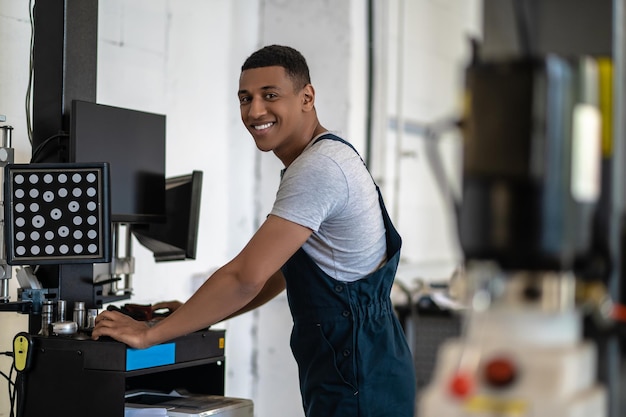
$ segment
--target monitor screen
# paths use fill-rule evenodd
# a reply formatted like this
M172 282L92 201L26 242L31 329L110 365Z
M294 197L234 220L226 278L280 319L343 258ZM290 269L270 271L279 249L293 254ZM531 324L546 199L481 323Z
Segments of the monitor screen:
M110 166L111 210L111 222L142 223L162 222L165 218L165 188L166 116L83 101L74 100L72 104L69 156L71 162L89 163L96 162L108 162Z
M166 179L165 189L166 201L166 222L143 225L132 225L133 234L141 244L152 251L156 262L190 259L195 259L197 242L202 186L202 171L194 171L190 174Z

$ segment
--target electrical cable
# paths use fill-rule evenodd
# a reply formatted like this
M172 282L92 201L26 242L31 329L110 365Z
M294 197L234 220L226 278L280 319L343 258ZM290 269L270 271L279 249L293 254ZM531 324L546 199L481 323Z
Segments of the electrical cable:
M9 417L15 417L15 402L16 384L13 380L13 374L14 366L12 363L11 368L9 375L6 375L4 372L0 371L0 375L7 380L8 392L10 411ZM6 355L4 356L14 357L13 352L9 351L4 352L0 352L0 355Z
M0 376L4 377L7 380L9 389L9 398L11 397L11 393L12 393L11 387L15 387L15 383L10 376L9 376L2 371L0 371Z
M50 143L55 139L60 138L69 138L69 134L65 133L58 133L46 139L41 143L37 146L37 148L33 151L31 159L31 163L35 163L39 162L39 158L40 154L48 145Z
M33 131L31 115L31 101L33 81L34 71L34 13L33 0L29 0L28 7L29 5L29 16L31 32L30 37L29 66L29 72L27 89L26 93L25 104L27 127L27 134L31 147L33 143Z
M6 379L7 379L7 380L10 385L14 385L14 383L11 379L10 381L8 374L7 376L3 371L0 371L0 375Z
M15 417L15 400L16 392L17 388L14 382L13 386L13 390L9 387L10 412L9 417ZM13 381L13 372L15 368L16 367L12 366L9 375L9 380Z
M23 415L26 395L25 394L26 389L25 382L26 378L24 372L19 372L16 377L16 380L14 390L14 399L13 397L14 404L17 398L17 410L16 417L20 417Z

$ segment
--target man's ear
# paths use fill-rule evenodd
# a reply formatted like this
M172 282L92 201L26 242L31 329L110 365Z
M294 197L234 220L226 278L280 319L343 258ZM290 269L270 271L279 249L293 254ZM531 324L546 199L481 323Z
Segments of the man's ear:
M315 95L315 91L312 85L311 84L307 84L303 89L302 94L302 101L303 107L307 110L313 109L314 107Z

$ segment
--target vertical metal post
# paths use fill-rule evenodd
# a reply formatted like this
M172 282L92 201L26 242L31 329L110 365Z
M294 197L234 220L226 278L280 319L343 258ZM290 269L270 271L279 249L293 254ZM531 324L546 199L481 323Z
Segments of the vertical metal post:
M113 248L112 261L110 265L111 286L110 295L118 295L120 296L132 294L132 276L134 272L134 262L132 250L132 229L130 224L123 224L115 221L112 226L112 236ZM124 232L124 256L121 255L122 250L121 246L122 226L125 228ZM121 278L122 286L118 285Z
M609 287L611 293L616 299L620 298L621 287L620 282L622 278L620 261L621 255L620 238L624 213L626 193L624 189L626 184L623 179L625 174L624 165L626 161L626 147L625 143L626 133L626 121L622 116L626 108L625 98L626 94L626 45L626 30L624 26L626 22L626 6L624 0L614 0L614 10L613 25L614 29L613 46L613 152L614 162L612 166L612 174L611 225L610 230L612 231L610 245L615 265Z
M46 142L47 139L62 132L69 133L71 105L74 99L96 102L97 56L98 14L98 0L47 0L35 2L34 13L33 112L33 151ZM72 304L76 301L85 301L89 307L94 301L92 276L93 272L93 264L71 266L47 265L40 266L37 276L44 288L58 288L58 295ZM46 158L37 162L69 162L66 156L68 151L59 145L57 153L46 153Z
M612 267L608 285L609 293L613 299L622 302L622 281L624 277L623 273L621 240L624 226L623 224L626 193L624 189L624 164L626 160L626 122L622 116L626 108L625 98L626 94L626 28L626 5L624 0L613 0L613 37L612 41L613 71L613 160L611 168L611 195L609 227L610 232L609 241L609 249L611 253ZM606 352L607 385L609 402L608 407L610 417L618 417L622 415L621 409L621 374L622 364L620 340L618 336L613 336L607 341Z
M113 246L111 267L110 274L112 279L116 279L119 274L120 266L119 246L120 232L120 223L116 222L112 224L112 246ZM115 280L111 280L109 295L115 295L119 292L118 282Z
M33 96L33 151L48 138L61 132L68 132L72 99L77 99L89 101L96 101L97 47L98 17L98 0L47 0L36 2L34 9L34 73ZM61 162L58 154L43 162Z
M124 279L125 287L124 289L126 294L132 294L133 290L133 284L132 280L134 271L134 264L132 246L132 229L130 224L127 223L125 233L125 259L129 266L127 270L125 270Z
M6 249L4 241L5 226L4 211L5 198L4 193L4 170L0 168L0 258L0 303L9 302L10 298L9 285L9 280L12 276L12 268L6 263ZM14 152L12 146L12 132L13 128L10 126L0 126L0 167L4 167L8 163L12 163L14 159Z
M396 118L397 122L394 155L394 168L393 203L391 213L392 220L398 225L399 219L400 192L401 184L400 176L402 160L403 146L403 142L405 134L405 118L403 101L405 89L404 74L404 66L405 62L404 58L406 45L405 40L405 0L399 0L398 5L397 23L398 25L397 31L398 35L397 45L396 78Z

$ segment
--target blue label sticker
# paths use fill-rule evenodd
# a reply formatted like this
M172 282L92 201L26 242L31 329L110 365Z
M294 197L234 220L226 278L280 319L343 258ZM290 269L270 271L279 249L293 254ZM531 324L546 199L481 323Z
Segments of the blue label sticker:
M139 349L127 348L126 357L126 371L173 364L175 363L175 343L167 343L158 345L145 349Z

